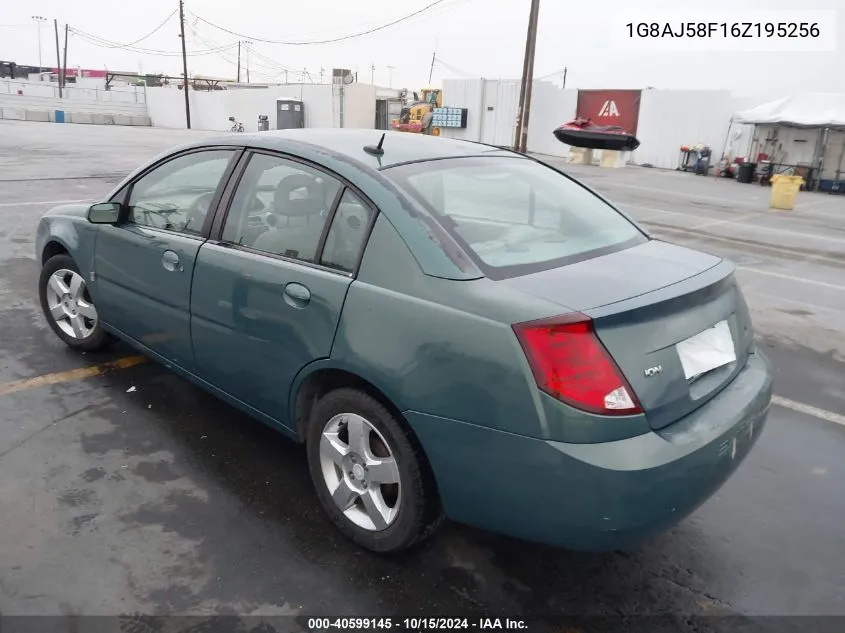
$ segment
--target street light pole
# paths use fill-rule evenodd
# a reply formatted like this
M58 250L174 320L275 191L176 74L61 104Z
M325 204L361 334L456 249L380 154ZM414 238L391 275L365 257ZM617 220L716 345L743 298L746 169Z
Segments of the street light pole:
M37 26L38 40L38 49L39 71L39 80L41 79L40 74L42 71L43 66L42 57L42 52L40 31L41 23L46 21L45 17L37 15L32 15L31 19L36 22Z

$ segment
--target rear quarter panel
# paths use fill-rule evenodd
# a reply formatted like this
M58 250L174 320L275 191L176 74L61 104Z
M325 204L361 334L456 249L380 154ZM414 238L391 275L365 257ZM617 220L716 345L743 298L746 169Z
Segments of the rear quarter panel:
M509 324L560 308L498 287L487 279L459 281L426 277L385 215L378 216L356 281L351 284L329 361L320 364L348 370L376 385L401 411L416 411L529 436L546 436L543 408L524 355Z

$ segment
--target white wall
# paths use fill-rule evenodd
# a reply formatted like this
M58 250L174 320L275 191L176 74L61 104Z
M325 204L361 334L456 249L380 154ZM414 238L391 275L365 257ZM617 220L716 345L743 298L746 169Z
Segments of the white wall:
M445 106L469 108L467 125L464 129L444 128L441 133L447 137L477 141L500 146L513 146L520 87L519 80L488 80L484 79L454 80L445 79L443 83L443 102ZM528 140L528 150L532 152L561 156L569 155L569 147L557 141L551 133L555 128L574 116L578 91L558 89L552 82L536 81L532 87L532 101L529 119Z
M276 101L279 97L303 101L305 113L305 127L340 127L340 87L329 84L289 84L258 89L211 91L189 91L192 125L193 129L227 131L231 125L227 117L233 116L244 125L245 132L257 131L258 115L268 115L271 129L276 129ZM183 91L170 87L147 88L149 113L153 126L167 128L185 128L185 114ZM373 128L375 119L375 87L364 84L352 84L344 86L344 127Z
M721 158L721 153L727 137L729 122L734 110L734 103L730 91L692 91L642 90L637 137L642 144L632 155L631 160L637 164L648 164L664 168L675 168L678 163L680 146L702 143L712 148L714 162Z
M89 90L69 87L64 91L61 100L58 96L58 86L43 82L27 82L12 80L0 80L0 109L7 111L53 112L59 110L67 112L137 116L146 116L147 110L143 89L133 92L120 92Z
M677 164L680 145L702 143L712 147L715 159L721 158L732 113L749 106L746 100L734 99L729 91L677 91L643 90L637 135L642 144L629 160L638 164L649 163L660 168L674 168ZM469 108L467 129L443 129L444 136L509 146L513 144L519 94L519 80L447 79L443 81L444 105ZM570 148L556 140L552 134L553 130L575 116L578 90L561 90L551 82L536 81L533 86L528 135L528 151L566 157ZM748 143L748 136L741 136L734 144Z
M70 84L62 90L63 99L69 99L110 103L144 104L146 100L145 88L125 85L116 86L111 90L98 89L91 87L81 87ZM0 97L7 96L41 97L58 98L59 94L58 84L47 82L29 81L2 79L0 83Z
M751 145L749 159L754 160L759 152L764 152L768 154L770 159L780 163L791 164L803 163L811 164L820 138L820 130L816 128L801 128L773 125L756 125L754 134L754 138Z
M467 127L463 129L455 128L442 128L441 133L445 137L477 141L482 139L481 132L482 92L486 80L482 79L460 80L444 79L443 84L443 106L468 109Z
M377 92L375 86L364 84L355 83L343 86L344 102L344 128L359 128L372 129L375 124L375 105Z
M528 142L527 147L529 151L554 156L565 157L569 156L570 146L562 143L554 137L553 131L562 124L574 118L577 105L577 90L562 90L552 83L548 82L535 82L532 91L532 100L529 118Z

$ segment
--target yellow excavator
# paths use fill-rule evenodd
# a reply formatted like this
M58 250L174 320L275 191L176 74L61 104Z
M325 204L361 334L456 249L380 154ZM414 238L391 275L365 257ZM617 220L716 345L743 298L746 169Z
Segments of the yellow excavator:
M413 92L414 100L403 107L400 113L400 118L392 120L391 127L395 130L416 133L439 135L439 128L432 128L431 123L433 109L442 107L442 90L435 88L423 88L420 93Z

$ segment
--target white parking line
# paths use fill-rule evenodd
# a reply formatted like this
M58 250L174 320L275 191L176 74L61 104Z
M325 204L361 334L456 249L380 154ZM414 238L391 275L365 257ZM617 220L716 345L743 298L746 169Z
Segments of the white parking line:
M734 206L738 205L759 207L761 202L750 202L733 199L704 195L695 193L685 192L626 184L604 180L591 181L582 177L580 178L586 181L592 187L597 189L600 187L614 188L615 187L628 189L645 191L658 194L693 199L707 200Z
M811 309L817 311L827 311L845 315L845 310L837 308L833 308L805 301L800 301L791 299L781 296L761 292L759 289L752 286L745 289L745 291L756 296L765 297L779 302L783 302L801 306L806 309Z
M828 411L809 405L775 395L772 398L772 404L793 410L829 422L845 426L845 415L843 415Z
M744 266L737 266L738 269L751 272L762 275L766 275L785 279L805 284L812 284L836 290L845 291L845 286L838 285L806 278L768 271L758 269Z
M743 220L775 213L770 211L764 211L737 216L729 219L709 220L703 223L689 227L677 227L689 230L724 224L734 224L754 230L820 240L831 242L845 243L845 239L823 235L807 233L744 223ZM623 208L632 208L664 214L694 218L692 214L684 213L651 207L620 203ZM645 222L656 219L657 215L644 218L634 218L638 221Z
M7 207L27 206L36 205L53 205L64 204L79 203L92 202L92 199L76 199L72 200L52 200L30 201L20 202L0 203L0 208Z
M742 220L750 219L756 217L758 217L767 213L768 212L758 212L741 215L734 218L708 221L689 227L693 230L696 230L708 227L725 224L742 224ZM755 226L754 228L759 228Z

